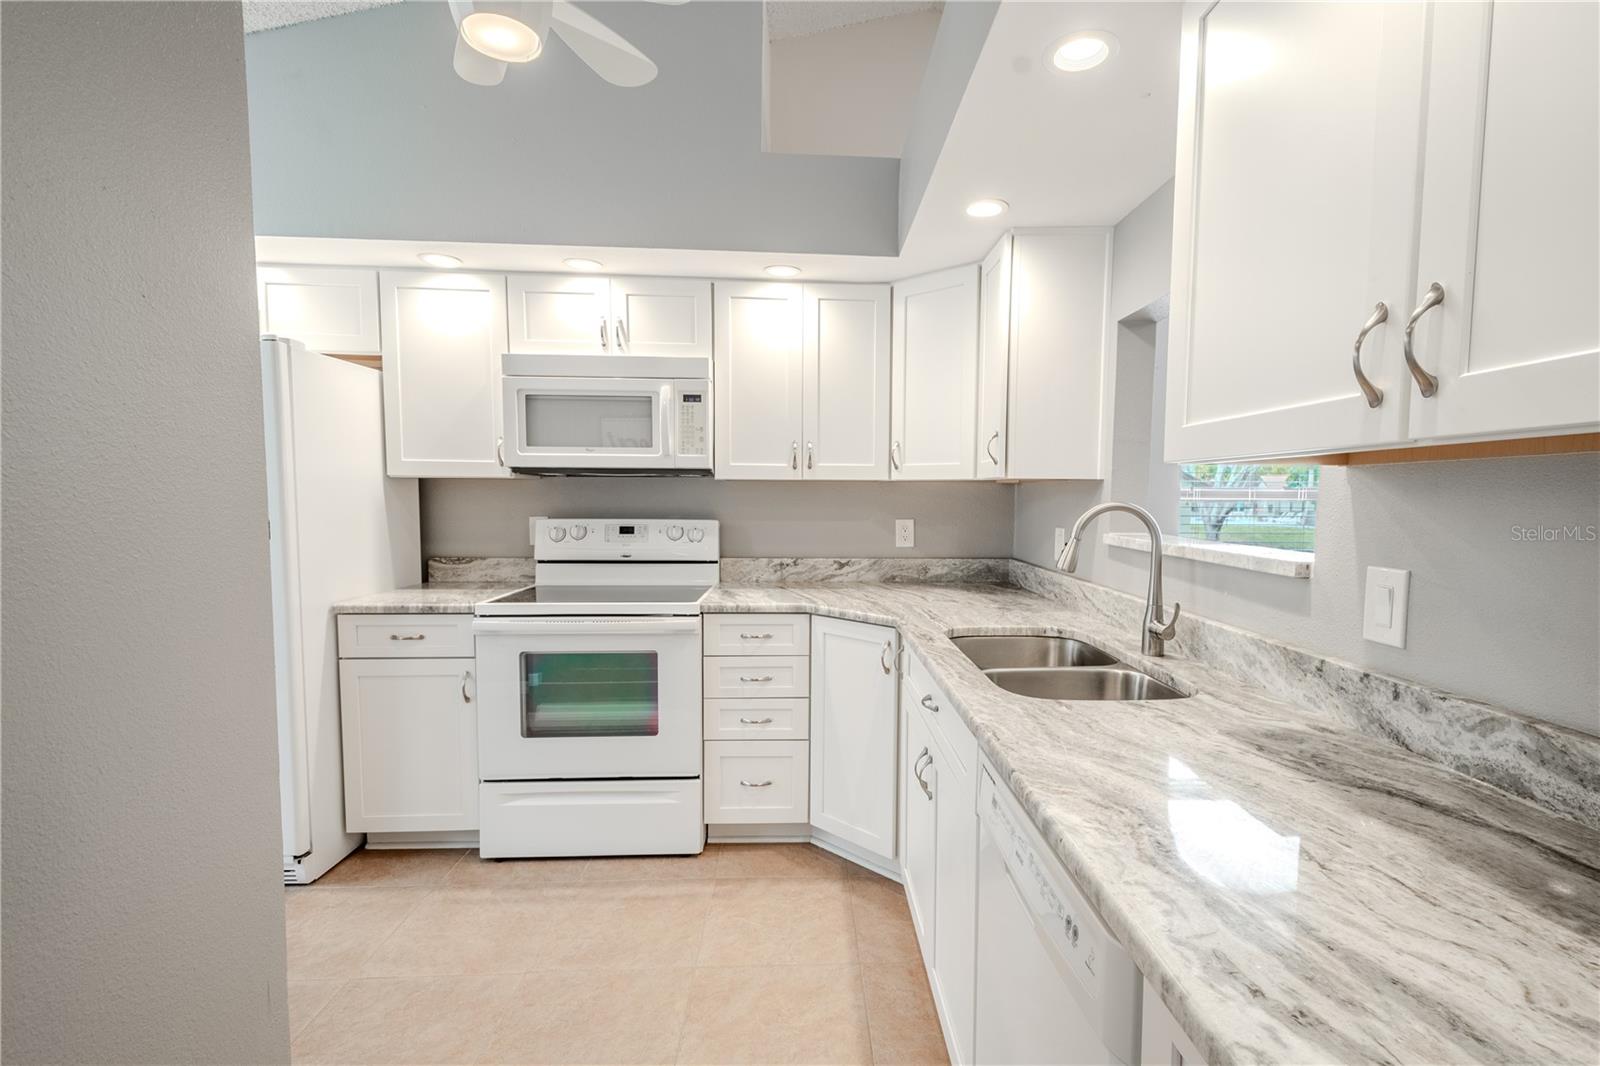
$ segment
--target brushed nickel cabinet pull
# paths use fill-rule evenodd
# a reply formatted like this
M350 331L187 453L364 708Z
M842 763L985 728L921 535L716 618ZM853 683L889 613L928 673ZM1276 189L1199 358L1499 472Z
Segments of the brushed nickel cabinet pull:
M1413 349L1413 334L1416 324L1429 310L1442 304L1445 298L1445 290L1439 282L1433 282L1422 301L1407 320L1403 335L1404 341L1403 350L1406 363L1424 398L1432 397L1438 389L1438 379L1420 366L1415 357Z
M1361 363L1361 351L1363 343L1369 333L1388 319L1388 309L1386 304L1380 301L1376 305L1372 314L1362 327L1355 341L1353 360L1353 372L1370 408L1377 408L1383 402L1383 392L1370 381L1363 371Z

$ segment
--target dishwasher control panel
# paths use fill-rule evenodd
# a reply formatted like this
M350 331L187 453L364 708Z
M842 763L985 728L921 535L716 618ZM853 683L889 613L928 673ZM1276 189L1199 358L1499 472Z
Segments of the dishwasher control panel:
M1011 880L1030 911L1036 926L1050 941L1090 1002L1102 1000L1109 969L1131 964L1053 855L1043 858L1044 841L1014 799L984 768L980 778L978 799L980 820L999 848Z

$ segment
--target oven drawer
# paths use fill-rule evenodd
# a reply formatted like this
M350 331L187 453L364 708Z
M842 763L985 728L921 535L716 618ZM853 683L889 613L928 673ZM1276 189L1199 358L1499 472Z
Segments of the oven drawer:
M610 855L697 854L703 850L702 792L700 779L662 779L654 780L486 782L480 786L480 855L486 858Z
M809 736L809 700L805 698L782 699L776 698L751 698L747 699L710 699L704 701L704 739L711 740L803 740Z
M809 743L805 741L708 741L705 745L705 819L708 824L806 823L809 817Z
M708 657L703 660L703 695L706 699L764 697L804 697L809 695L809 660L807 656L730 656L726 657Z
M339 658L413 658L472 657L475 652L471 615L431 614L342 614L337 617Z
M756 653L764 655L804 655L809 653L810 614L708 614L703 616L704 654L708 656L749 655Z

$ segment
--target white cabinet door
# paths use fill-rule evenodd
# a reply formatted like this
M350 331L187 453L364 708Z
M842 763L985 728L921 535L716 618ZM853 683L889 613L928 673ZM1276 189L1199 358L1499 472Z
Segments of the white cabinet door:
M346 827L349 832L398 832L478 829L477 721L471 659L346 659L340 661L340 702L345 780Z
M1107 355L1111 344L1109 293L1112 233L1110 228L1076 228L1015 235L1010 271L1011 289L1007 477L1027 479L1104 478L1109 468L1110 393Z
M890 287L886 285L807 285L803 289L803 477L807 479L852 480L887 480L889 472Z
M1012 237L1008 233L980 264L980 310L979 363L976 435L976 476L981 479L1004 478L1007 470L1007 417L1011 314Z
M610 307L613 326L613 339L621 353L634 355L710 357L712 353L712 282L700 279L634 277L616 277L610 282Z
M937 806L938 768L933 765L935 744L922 718L911 706L905 714L906 742L901 769L905 810L905 852L902 863L903 879L914 927L925 963L931 971L936 961L937 932L936 927Z
M509 351L515 353L542 354L608 354L614 350L615 341L610 320L611 296L610 282L605 277L550 274L513 274L506 279L509 322Z
M899 640L894 628L816 616L811 627L811 824L890 864L895 856L895 790L897 681L893 666Z
M894 284L891 464L894 479L954 480L973 478L975 470L975 430L978 348L978 268L974 264L923 276Z
M1257 3L1189 4L1182 37L1166 444L1168 462L1257 457L1368 447L1406 439L1407 378L1401 352L1401 332L1414 288L1410 261L1415 221L1428 6L1403 4ZM1356 336L1382 301L1389 317L1366 337L1359 365L1382 399L1370 407L1352 366Z
M369 269L262 265L257 267L259 331L299 341L311 350L343 354L377 354L380 350L377 271Z
M936 950L934 954L934 989L956 1063L971 1063L974 1059L978 823L976 809L977 787L976 743L951 706L935 713L916 709L912 717L924 717L925 725L934 713L950 717L941 722L943 736L960 736L957 746L970 748L965 766L942 740L940 727L926 729L933 742L924 741L930 752L922 777L928 779L936 814L935 892L933 925L936 931ZM911 795L913 804L921 796Z
M1140 1051L1140 1066L1207 1066L1194 1045L1162 1002L1155 987L1147 979L1143 984Z
M1434 7L1422 223L1416 284L1418 308L1434 283L1442 288L1443 302L1422 314L1416 326L1414 354L1420 370L1439 379L1433 396L1422 398L1420 384L1402 381L1411 398L1413 435L1423 438L1563 432L1592 428L1600 419L1600 198L1600 70L1595 43L1600 39L1600 7L1592 3L1446 3Z
M800 444L802 431L801 286L787 283L725 282L715 286L715 475L724 479L800 479Z
M385 431L389 475L403 477L511 477L511 471L500 463L501 432L500 363L506 348L506 292L504 276L413 271L382 271L380 275Z

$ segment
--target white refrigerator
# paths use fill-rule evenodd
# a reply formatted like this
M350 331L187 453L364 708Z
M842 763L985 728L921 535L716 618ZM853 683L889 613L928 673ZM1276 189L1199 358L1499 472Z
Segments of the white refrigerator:
M336 627L331 608L338 601L415 584L421 577L418 481L386 476L381 375L377 370L308 350L297 342L267 335L261 345L265 423L285 884L311 883L358 846L362 837L345 831Z

